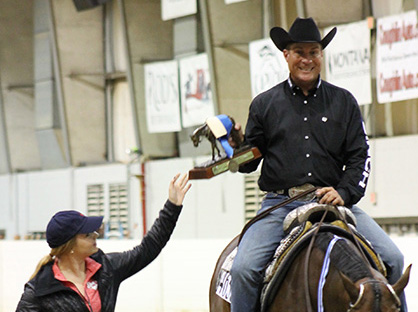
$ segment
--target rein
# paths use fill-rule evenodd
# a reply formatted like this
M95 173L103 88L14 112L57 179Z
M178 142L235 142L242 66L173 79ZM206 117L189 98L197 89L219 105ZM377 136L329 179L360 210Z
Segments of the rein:
M319 189L319 187L314 187L312 188L284 201L278 204L271 207L259 214L254 217L249 221L247 223L244 227L239 236L239 238L237 246L239 245L241 240L245 233L252 224L253 224L275 210L301 198Z

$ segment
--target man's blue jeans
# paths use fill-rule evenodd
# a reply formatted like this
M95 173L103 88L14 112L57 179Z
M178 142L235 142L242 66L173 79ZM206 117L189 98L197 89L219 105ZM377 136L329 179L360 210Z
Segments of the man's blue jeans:
M254 312L258 311L260 306L259 299L263 277L263 272L265 268L284 235L283 228L283 220L289 212L298 207L308 202L294 201L287 205L277 209L252 225L246 232L241 241L231 271L232 279L231 312ZM390 273L388 280L392 285L401 277L403 268L403 255L394 243L375 221L358 207L353 206L351 210L357 219L357 230L368 239L380 255ZM259 213L287 199L287 196L272 193L268 193L263 200L261 208L258 212ZM403 293L400 298L402 303L402 307L401 311L407 312L405 297Z

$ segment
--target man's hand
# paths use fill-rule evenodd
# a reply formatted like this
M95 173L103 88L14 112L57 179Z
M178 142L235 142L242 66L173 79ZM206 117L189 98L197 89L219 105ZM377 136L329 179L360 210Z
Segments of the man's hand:
M319 199L319 203L322 204L328 204L335 205L344 206L344 201L341 197L339 193L332 187L324 187L320 189L318 189L315 193L315 194Z
M170 202L178 206L181 206L183 202L186 193L187 193L191 186L191 184L188 184L188 174L183 174L179 179L180 173L179 173L174 176L174 178L170 181L169 188L169 198Z
M228 141L229 145L233 148L237 148L243 142L244 138L244 136L242 130L241 124L237 123L236 122L234 128L231 132L231 134L228 138ZM234 132L232 136L232 131Z

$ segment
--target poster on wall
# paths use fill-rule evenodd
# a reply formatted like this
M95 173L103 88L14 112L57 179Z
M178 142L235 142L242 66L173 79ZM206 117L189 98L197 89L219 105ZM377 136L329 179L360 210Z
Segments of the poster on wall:
M337 25L337 34L324 51L325 58L326 80L333 84L346 89L352 93L360 105L367 104L371 104L372 100L371 81L371 67L370 63L371 57L370 31L367 20L343 25ZM324 29L324 33L328 33L333 27Z
M180 73L181 108L182 127L188 127L203 124L208 117L214 116L214 108L211 89L211 80L209 72L209 65L207 53L204 53L182 59L179 61Z
M161 0L161 17L164 21L197 13L197 0Z
M251 42L250 41L249 48L250 68L251 88L252 96L253 98L260 93L269 89L279 83L288 78L289 74L288 66L283 54L274 44L270 39L263 39Z
M418 39L417 16L416 11L410 11L403 14L385 17L377 20L376 57L376 76L377 98L379 103L385 103L415 98L418 98Z
M180 116L179 91L178 76L178 66L177 61L172 61L151 63L144 66L145 78L145 90L146 112L148 132L153 133L170 132L181 131Z

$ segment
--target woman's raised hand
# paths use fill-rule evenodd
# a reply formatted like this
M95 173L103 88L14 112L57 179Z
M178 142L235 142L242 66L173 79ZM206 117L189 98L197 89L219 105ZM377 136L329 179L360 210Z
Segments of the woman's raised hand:
M174 176L174 178L170 181L169 188L169 201L178 206L182 205L186 192L187 193L191 186L190 182L189 184L188 174L183 174L180 178L180 173L179 173Z

